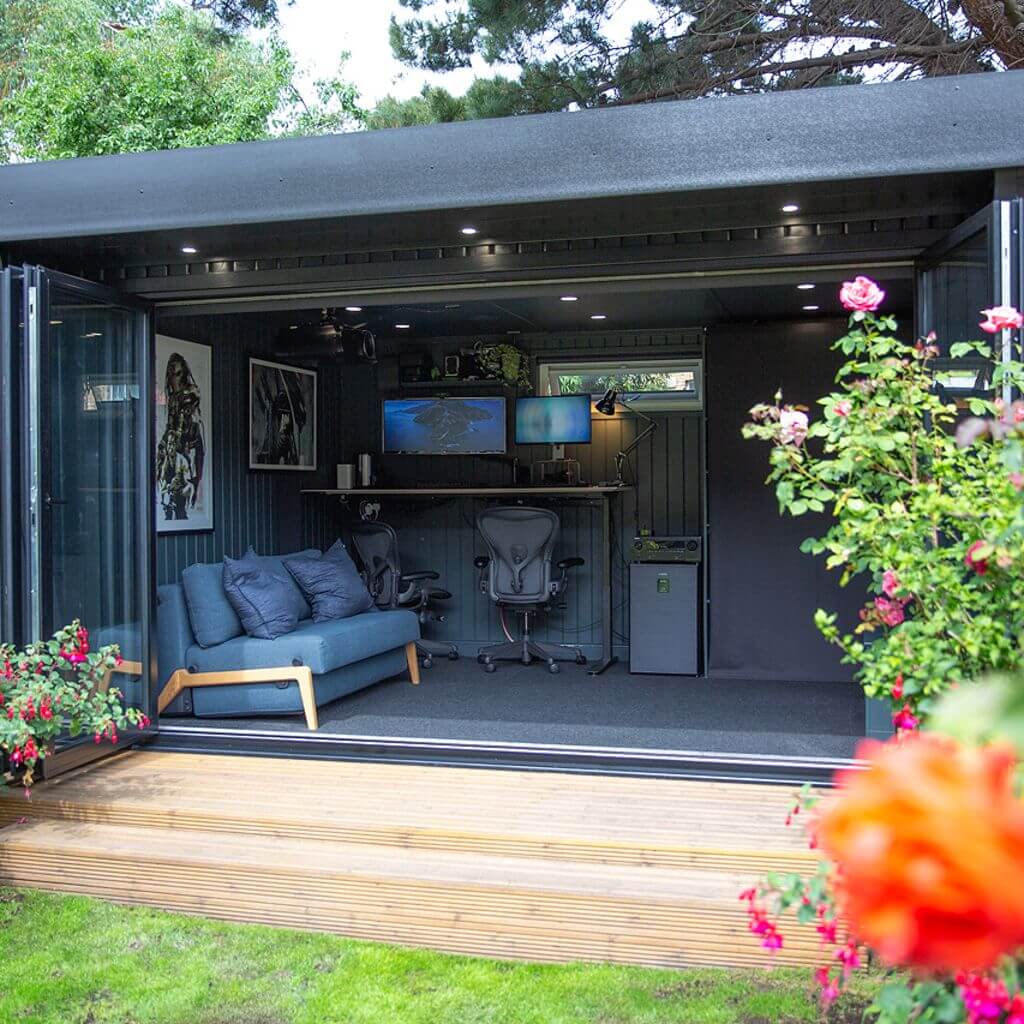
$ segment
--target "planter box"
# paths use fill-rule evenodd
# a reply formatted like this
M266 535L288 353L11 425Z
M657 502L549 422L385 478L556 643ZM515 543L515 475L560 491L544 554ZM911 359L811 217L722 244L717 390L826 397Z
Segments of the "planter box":
M892 721L892 715L890 702L873 698L865 698L865 736L873 739L886 740L892 737L895 731Z

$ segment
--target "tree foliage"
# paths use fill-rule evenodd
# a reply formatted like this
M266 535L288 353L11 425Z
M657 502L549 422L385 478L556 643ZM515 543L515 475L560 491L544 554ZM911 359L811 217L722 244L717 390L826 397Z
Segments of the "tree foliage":
M272 35L267 43L253 42L207 12L149 0L7 0L0 23L0 157L29 161L248 141L283 134L310 134L341 130L359 121L355 89L341 78L316 83L318 97L312 105L302 101L293 83L296 69L288 49ZM217 5L217 17L227 17L228 7Z
M657 16L634 24L625 43L612 38L608 24L623 0L539 0L529 3L500 0L400 0L412 17L391 20L391 41L394 54L409 66L440 72L469 67L475 55L490 64L516 64L523 70L513 89L499 79L477 80L479 94L494 89L503 99L497 111L512 113L753 92L855 82L870 74L872 78L905 78L1024 67L1024 0L704 0L652 0Z

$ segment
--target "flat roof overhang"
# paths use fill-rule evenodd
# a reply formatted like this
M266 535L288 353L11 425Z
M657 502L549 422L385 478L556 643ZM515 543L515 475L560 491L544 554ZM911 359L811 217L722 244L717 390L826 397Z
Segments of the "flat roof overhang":
M468 221L482 230L472 244L632 231L729 229L762 222L768 212L785 225L778 208L798 195L802 213L833 221L874 209L881 217L921 211L923 192L941 210L946 192L989 190L994 170L1024 165L1024 146L1011 130L1024 106L1024 71L895 84L818 89L696 102L676 102L342 135L0 167L0 243L9 251L83 271L181 260L181 244L195 244L204 261L364 250L410 250L425 246L466 247L457 230Z

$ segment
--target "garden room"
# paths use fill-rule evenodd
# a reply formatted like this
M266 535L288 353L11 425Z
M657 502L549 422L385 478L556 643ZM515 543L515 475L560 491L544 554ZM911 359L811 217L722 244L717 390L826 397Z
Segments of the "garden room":
M886 169L819 119L802 150L744 136L745 100L717 121L698 103L583 115L564 139L545 118L515 119L499 141L477 124L247 145L112 158L3 169L14 217L0 238L3 256L3 464L5 635L43 635L80 618L95 644L120 644L119 687L153 719L148 731L162 749L699 773L762 778L830 771L865 735L891 732L813 621L821 607L852 629L869 596L858 579L845 589L800 543L826 528L823 515L783 516L769 485L769 447L742 435L752 407L776 399L817 412L844 357L832 347L849 323L839 288L862 274L876 281L904 342L935 330L944 388L972 394L990 361L947 365L950 341L977 338L978 311L1020 294L1021 175L996 154L982 167L970 138L924 147L912 104L892 108L907 156ZM639 131L648 141L644 166L578 155L625 151ZM981 112L1008 99L975 82L957 98ZM735 150L765 153L753 180ZM703 139L700 154L681 156L679 134ZM504 176L478 177L497 151ZM881 117L888 90L869 91ZM69 746L65 764L91 755Z

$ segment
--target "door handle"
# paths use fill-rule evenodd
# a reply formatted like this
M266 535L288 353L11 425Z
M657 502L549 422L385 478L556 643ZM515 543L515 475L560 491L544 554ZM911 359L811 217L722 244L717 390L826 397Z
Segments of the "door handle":
M44 503L48 509L58 505L66 505L70 503L66 500L54 498L52 495L47 494L44 500Z

